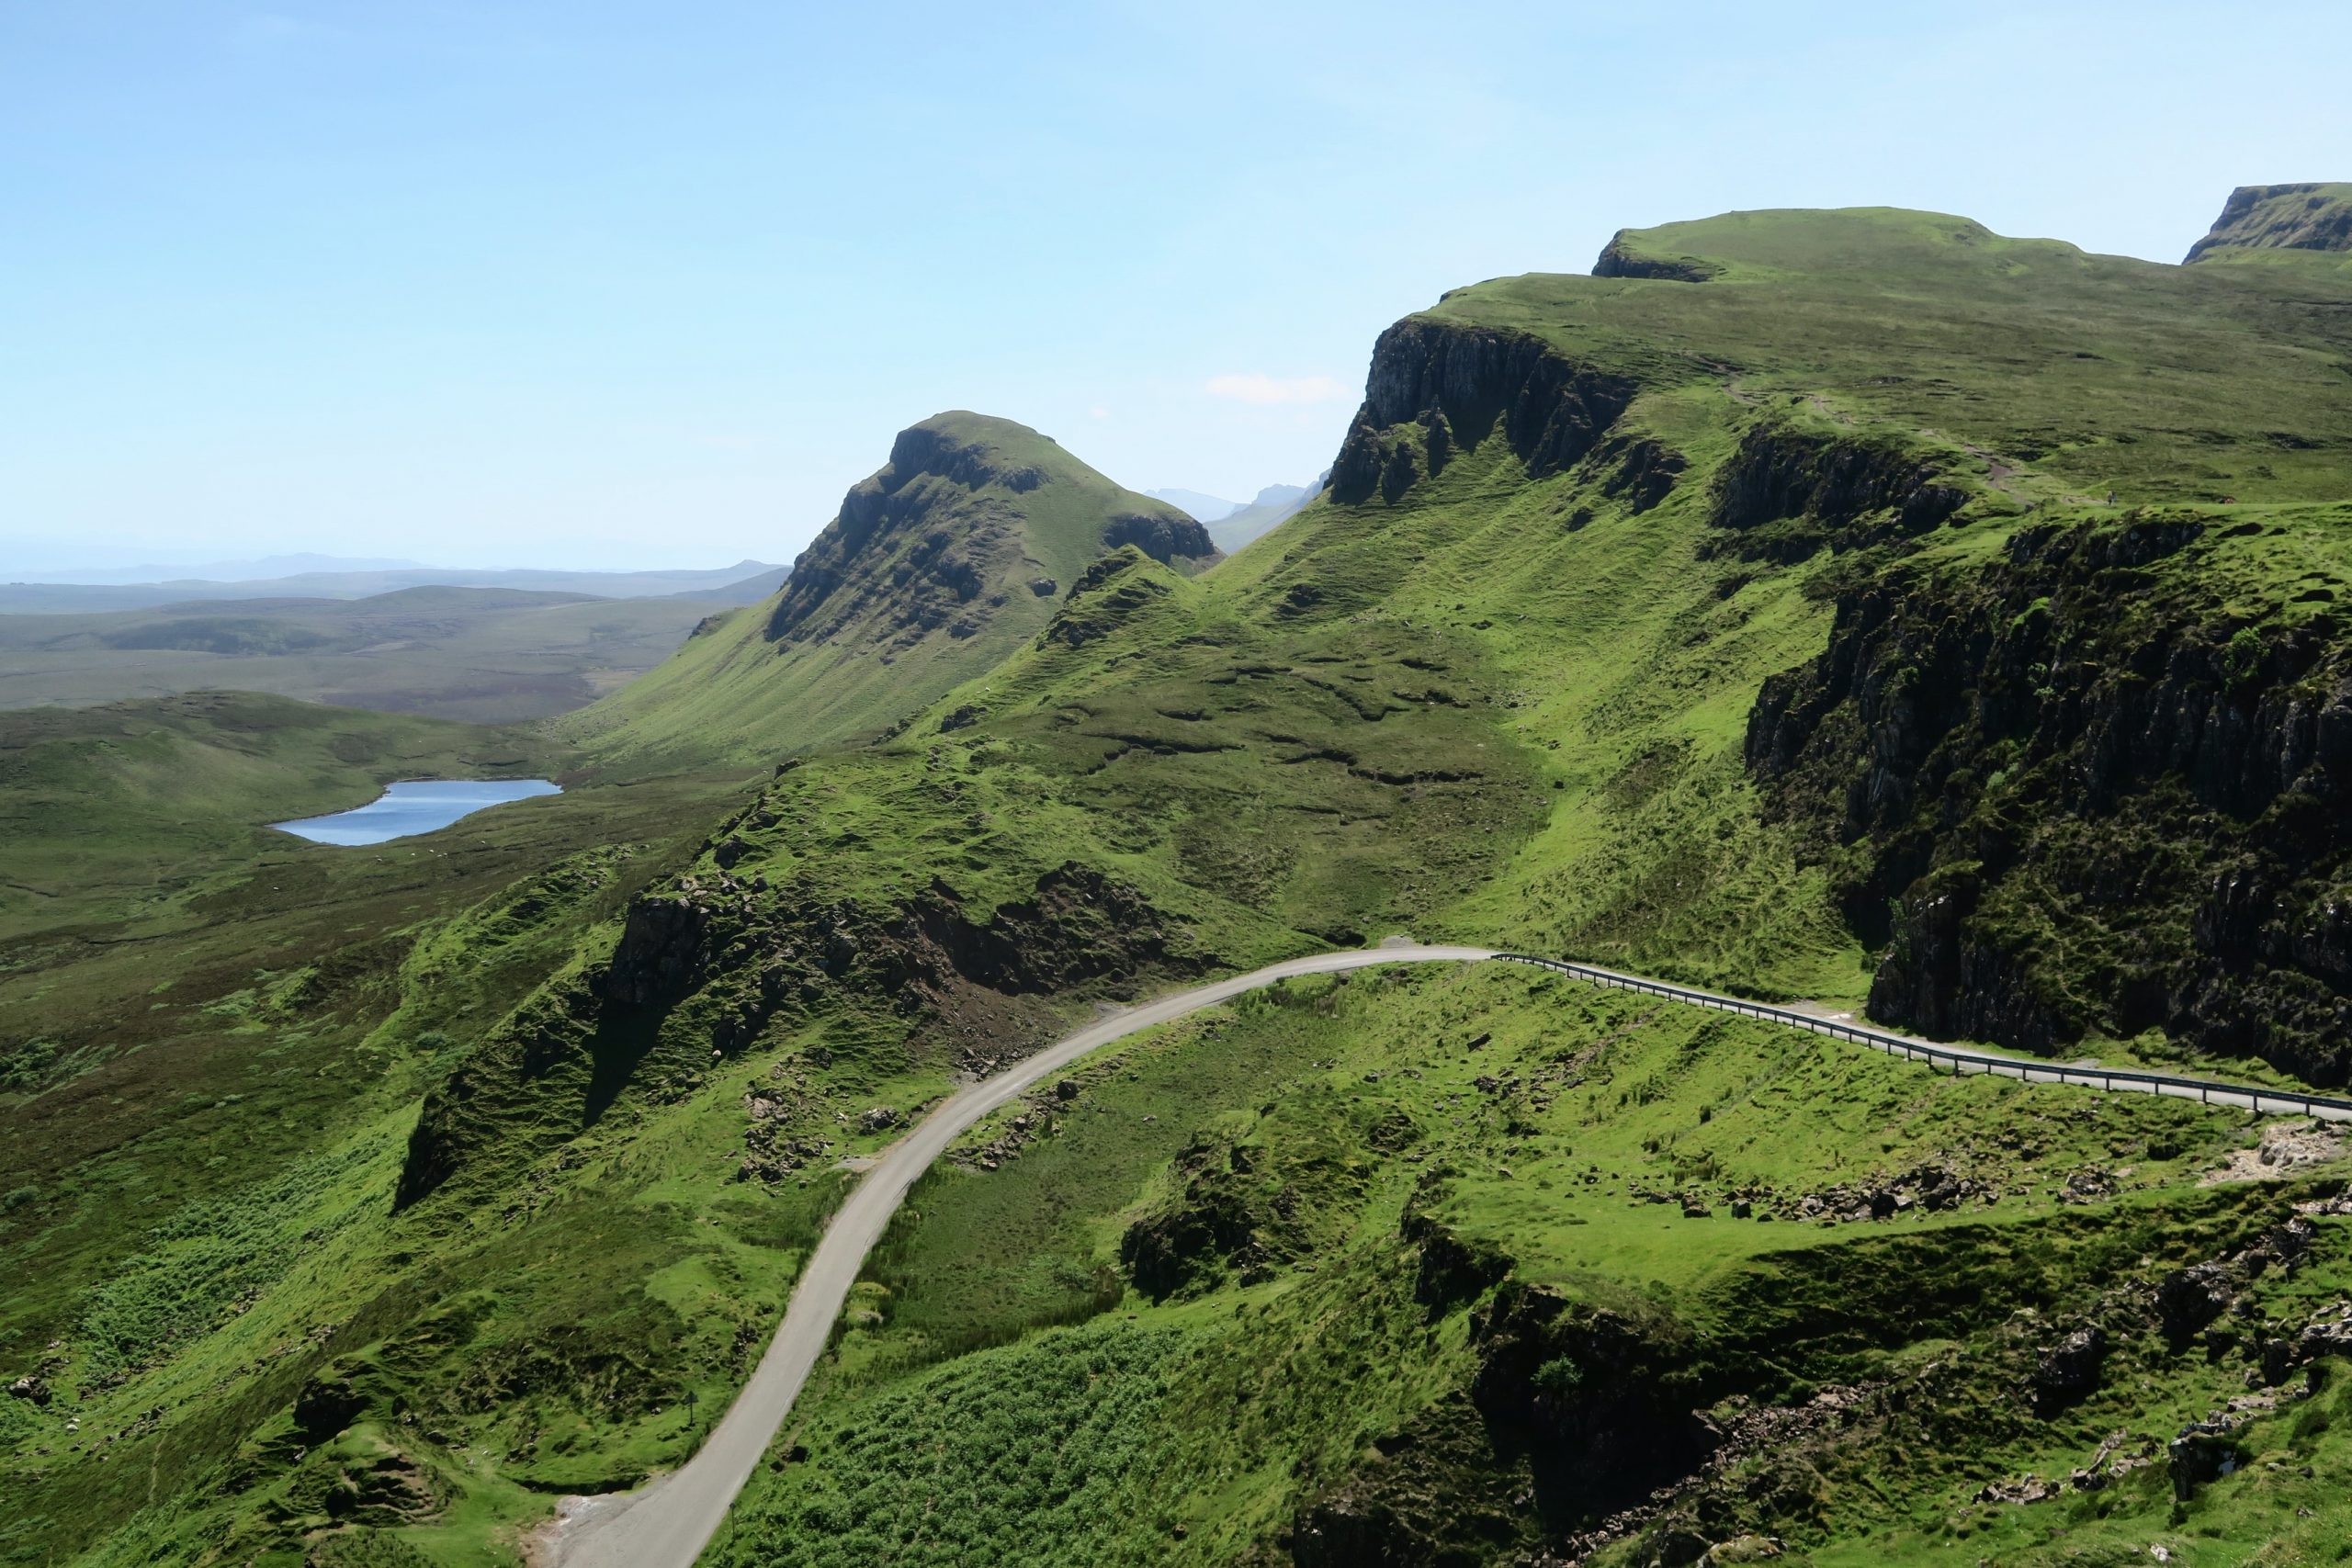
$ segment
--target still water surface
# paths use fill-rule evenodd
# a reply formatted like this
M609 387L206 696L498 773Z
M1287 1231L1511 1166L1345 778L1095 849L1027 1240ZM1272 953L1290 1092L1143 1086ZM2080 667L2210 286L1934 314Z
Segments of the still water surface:
M560 793L560 786L545 780L465 781L406 781L390 784L382 796L369 805L336 814L274 824L279 829L316 842L336 845L367 845L437 830L476 811L518 799Z

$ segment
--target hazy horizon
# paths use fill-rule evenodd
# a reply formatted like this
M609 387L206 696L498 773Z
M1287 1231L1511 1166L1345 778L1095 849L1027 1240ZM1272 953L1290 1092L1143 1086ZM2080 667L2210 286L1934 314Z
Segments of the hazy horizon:
M2227 117L2181 114L2223 82L2261 80L2283 50L2321 60L2352 43L2342 7L2282 5L2255 21L2182 5L1702 7L1646 17L1603 6L1488 6L1459 17L1456 51L1430 48L1429 12L1396 6L1069 8L990 17L938 6L851 14L515 4L385 12L354 5L76 6L43 0L0 16L0 191L13 220L0 259L0 327L17 350L0 389L0 574L313 550L405 556L455 568L635 569L794 557L907 423L953 407L1028 423L1126 486L1238 497L1313 479L1338 449L1375 334L1449 288L1503 273L1584 270L1614 231L1743 208L1898 205L1963 213L2000 231L2176 262L2238 184L2342 175L2305 151L2342 143L2340 112L2321 94L2237 96Z

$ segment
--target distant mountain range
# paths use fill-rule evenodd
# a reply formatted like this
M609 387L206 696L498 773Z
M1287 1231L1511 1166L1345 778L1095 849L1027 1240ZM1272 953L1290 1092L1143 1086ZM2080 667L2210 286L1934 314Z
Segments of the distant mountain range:
M249 558L191 563L148 563L126 567L76 567L45 570L31 574L28 581L78 584L141 584L173 581L263 581L311 573L432 570L425 563L403 558L347 557L312 552L300 552Z
M1277 484L1262 488L1250 502L1237 502L1182 488L1147 491L1144 494L1177 506L1208 527L1210 536L1221 551L1230 554L1266 533L1296 512L1324 488L1328 473L1310 487Z
M1204 524L1214 523L1243 509L1246 504L1181 488L1146 490L1143 494L1176 506Z
M340 562L336 570L304 570L275 576L212 578L190 576L136 581L19 581L0 585L0 614L94 613L223 599L299 598L355 600L419 587L495 588L613 599L689 596L720 605L753 603L775 592L790 569L747 558L721 569L611 572L540 570L477 570L434 568L408 563ZM252 562L220 563L220 570L262 569L282 564L338 560L332 557L289 556Z

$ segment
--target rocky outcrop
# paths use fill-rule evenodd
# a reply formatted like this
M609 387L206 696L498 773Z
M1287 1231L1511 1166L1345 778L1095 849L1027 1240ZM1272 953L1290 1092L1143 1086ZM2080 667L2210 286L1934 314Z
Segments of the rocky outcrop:
M1064 605L1039 636L1039 647L1056 643L1074 649L1108 636L1138 613L1171 593L1170 582L1151 571L1148 558L1133 545L1127 545L1091 564L1069 591Z
M1620 230L1603 250L1592 267L1593 277L1627 277L1693 283L1704 283L1719 274L1720 265L1699 257L1684 256L1667 257L1643 253L1631 231Z
M1211 564L1219 555L1204 525L1171 510L1161 513L1124 513L1114 517L1102 531L1102 541L1106 549L1114 550L1130 544L1155 561L1166 566Z
M1657 507L1674 491L1690 464L1687 457L1656 439L1645 437L1613 437L1587 461L1603 468L1600 490L1608 498L1623 501L1631 513L1638 514Z
M1590 452L1634 399L1639 385L1630 377L1578 364L1532 335L1413 318L1391 326L1377 341L1363 404L1330 473L1329 492L1343 504L1359 504L1377 494L1393 502L1420 479L1440 473L1454 457L1498 433L1533 477L1561 472Z
M2352 851L2352 660L2332 615L2257 623L2217 605L2204 585L2221 541L2186 514L2101 526L2026 528L1992 566L1932 574L1883 573L1839 594L1828 649L1812 664L1767 682L1750 715L1745 754L1778 813L1811 824L1856 931L1883 952L1868 1005L1873 1016L1922 1030L2051 1051L2091 1030L2125 1036L2157 1026L2212 1055L2256 1055L2316 1083L2341 1084L2352 1065L2352 903L2339 894Z
M2194 263L2216 249L2237 247L2352 252L2352 183L2302 183L2238 187L2232 194L2209 233L2193 244L2184 262Z
M1695 1408L1704 1403L1688 1360L1689 1346L1667 1323L1644 1324L1609 1308L1574 1303L1549 1291L1510 1280L1470 1316L1469 1335L1479 1359L1468 1394L1488 1423L1517 1435L1555 1492L1555 1518L1600 1520L1645 1496L1653 1488L1697 1470L1720 1438Z
M1030 896L977 911L951 886L937 881L894 909L871 909L848 901L805 903L729 874L690 874L633 900L610 958L597 970L544 990L426 1096L396 1188L395 1208L407 1208L447 1185L509 1132L558 1142L598 1120L623 1093L681 1094L715 1063L741 1053L779 1016L809 1017L851 1001L898 1015L908 1028L969 1014L987 1022L972 1032L1016 1052L1053 1021L1011 1003L1101 983L1120 993L1157 974L1189 976L1213 965L1138 890L1074 861L1040 874Z
M925 528L933 513L995 483L1017 492L1038 483L1035 469L1012 470L996 460L995 448L984 441L959 438L949 430L924 423L903 431L896 438L888 465L846 492L835 519L797 560L770 615L766 635L770 641L820 639L840 629L887 589L908 603L909 622L924 629L945 621L953 608L977 597L985 575L978 561L1009 529L1010 513L991 523L984 512L971 529Z
M1802 431L1770 419L1749 425L1736 451L1716 473L1710 523L1735 535L1725 550L1742 559L1804 560L1825 547L1849 548L1925 532L1946 522L1965 503L1968 492L1939 479L1939 464L1930 457L1893 438Z
M1237 1273L1245 1285L1271 1278L1272 1265L1286 1251L1275 1235L1282 1226L1278 1214L1258 1212L1263 1201L1251 1179L1252 1167L1246 1152L1222 1141L1198 1136L1175 1162L1175 1194L1167 1204L1133 1221L1121 1237L1120 1260L1136 1288L1159 1301L1191 1286Z
M1032 626L1037 617L1024 606L1053 592L1052 579L1036 576L1036 564L1132 542L1155 558L1193 570L1218 558L1205 529L1179 512L1128 494L1025 427L977 415L944 414L899 433L885 467L846 492L837 514L797 562L766 618L764 638L785 647L847 641L873 646L886 660L939 631L960 639L978 636L1003 614ZM1031 501L1031 492L1054 486L1051 507ZM1046 466L1020 460L1014 453L1043 453Z
M1413 1299L1437 1315L1474 1297L1510 1276L1515 1259L1489 1242L1466 1242L1448 1228L1415 1215L1404 1227L1408 1238L1418 1236L1421 1243Z
M2108 1336L2100 1326L2093 1323L2073 1331L2054 1344L2037 1349L2032 1386L2037 1413L2048 1416L2081 1402L2098 1388L2108 1348Z

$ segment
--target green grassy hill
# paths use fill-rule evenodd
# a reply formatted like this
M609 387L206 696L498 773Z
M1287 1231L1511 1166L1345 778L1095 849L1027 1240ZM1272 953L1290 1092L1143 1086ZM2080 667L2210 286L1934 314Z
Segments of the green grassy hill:
M622 876L557 869L419 921L369 1049L385 1053L294 1180L245 1180L101 1243L19 1316L12 1361L73 1398L12 1413L10 1550L27 1560L503 1563L554 1493L617 1487L681 1459L754 1359L844 1170L956 1082L1114 1002L1198 976L1399 931L1555 953L2043 1050L2342 1080L2352 695L2341 657L2352 446L2352 295L2335 253L2274 246L2266 264L2159 267L1912 212L1752 213L1620 235L1592 276L1526 276L1464 288L1385 332L1328 492L1244 553L1203 573L1132 499L1021 427L955 414L909 431L768 605L736 614L571 729L613 779L702 761L759 780L607 786L668 815ZM1512 970L1300 984L1158 1032L976 1132L872 1261L837 1348L710 1561L1405 1564L1755 1560L2012 1562L2310 1562L2352 1541L2333 1302L2352 1281L2340 1146L2193 1107L1969 1079ZM261 1274L225 1274L193 1246L232 1224L277 1247ZM180 1279L227 1280L127 1354ZM252 1016L255 1044L302 1026L300 1008ZM44 1209L8 1245L40 1247L62 1222Z
M565 725L564 731L611 761L639 767L707 760L756 761L873 734L994 664L1044 625L1065 588L1103 550L1132 541L1161 561L1194 570L1216 557L1204 531L1180 509L1116 486L1040 434L1008 421L961 412L940 414L899 434L888 466L853 490L774 599L701 627L678 658Z

